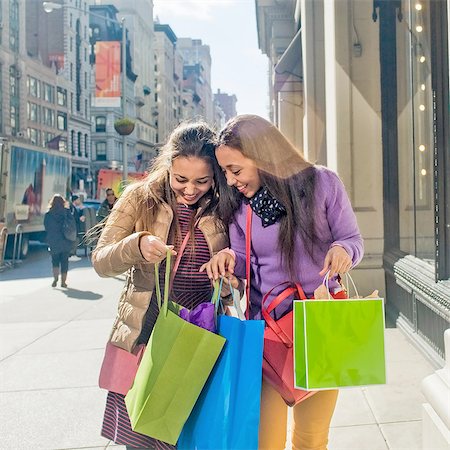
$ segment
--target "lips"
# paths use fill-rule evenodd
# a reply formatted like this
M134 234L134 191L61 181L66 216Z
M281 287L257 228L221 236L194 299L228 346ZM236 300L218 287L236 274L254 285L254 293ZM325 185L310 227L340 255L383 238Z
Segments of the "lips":
M236 186L237 190L242 193L244 193L244 192L246 189L248 185L246 184L247 185L240 186Z

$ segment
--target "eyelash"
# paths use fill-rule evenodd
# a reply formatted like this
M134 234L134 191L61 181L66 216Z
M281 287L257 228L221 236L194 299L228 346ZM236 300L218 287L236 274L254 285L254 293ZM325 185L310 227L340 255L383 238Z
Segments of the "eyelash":
M186 180L182 180L176 179L177 182L181 184L184 184L188 181ZM197 184L205 184L209 181L207 180L203 180L205 181L196 181Z
M236 170L238 171L232 171L232 174L236 176L240 174L241 170Z

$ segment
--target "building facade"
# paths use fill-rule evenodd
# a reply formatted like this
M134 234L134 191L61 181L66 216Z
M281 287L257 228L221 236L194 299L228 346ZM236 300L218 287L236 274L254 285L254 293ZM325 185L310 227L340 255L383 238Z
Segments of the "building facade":
M109 105L104 103L100 97L96 98L95 82L100 61L96 62L98 57L102 57L99 53L103 42L109 43L113 42L121 48L122 36L122 26L119 20L117 7L110 5L90 6L90 26L92 30L91 40L92 72L92 144L93 148L92 155L92 166L95 179L100 168L108 168L121 171L126 163L128 171L133 171L133 156L136 152L136 130L125 138L117 133L114 127L115 121L125 116L134 120L136 117L135 84L138 75L134 73L127 30L125 39L126 52L125 89L122 93L122 69L120 73L120 96L114 104ZM127 148L124 153L124 144Z
M210 49L208 45L204 45L200 39L185 38L178 38L177 47L182 55L184 63L183 80L183 86L185 93L184 99L187 107L186 110L189 111L188 116L201 118L211 124L214 120L213 113L213 99L211 85L211 60Z
M180 122L183 118L181 109L182 105L183 59L176 46L177 38L171 27L166 24L154 24L155 36L155 68L156 72L155 85L155 99L157 106L158 141L162 143L165 142L171 132Z
M130 148L128 153L130 170L136 171L137 167L141 171L145 169L155 154L155 145L157 141L157 133L153 85L155 76L154 69L154 44L155 40L153 26L153 0L90 0L92 6L113 5L118 9L117 17L119 21L124 17L129 43L130 56L133 62L133 72L138 75L134 83L134 100L130 99L134 104L136 125L133 135L135 142L134 147Z
M326 165L338 172L347 189L365 241L365 257L354 273L357 284L364 293L379 288L386 300L387 317L405 331L437 364L441 364L444 353L443 333L450 323L450 166L448 106L448 5L446 0L354 1L293 0L281 3L274 0L256 0L259 45L270 61L271 118L304 153L309 160Z
M224 113L225 121L227 121L233 117L237 114L236 108L237 98L234 94L229 95L231 94L223 93L219 88L215 94L214 92L214 100L220 107Z

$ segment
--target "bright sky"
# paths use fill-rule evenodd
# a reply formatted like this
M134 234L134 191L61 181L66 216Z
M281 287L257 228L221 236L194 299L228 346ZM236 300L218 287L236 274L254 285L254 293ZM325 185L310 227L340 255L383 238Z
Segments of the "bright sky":
M236 95L238 101L236 106L238 114L251 113L268 118L268 58L258 49L255 6L255 0L154 0L154 16L159 18L160 24L169 24L177 37L189 37L195 39L201 39L202 43L210 46L212 61L212 71L211 80L213 93L219 89L223 92Z

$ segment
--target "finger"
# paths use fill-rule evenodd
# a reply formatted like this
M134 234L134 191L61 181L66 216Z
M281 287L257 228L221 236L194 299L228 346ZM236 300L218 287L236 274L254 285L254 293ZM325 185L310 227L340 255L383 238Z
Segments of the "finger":
M230 274L234 274L235 263L235 259L234 258L230 256L228 263L228 265L227 269Z
M206 268L208 263L206 263L202 265L199 270L200 273L204 271Z
M166 252L169 251L170 251L173 256L177 255L177 253L174 249L174 245L166 245L165 248L166 248Z
M226 258L219 258L218 263L218 269L220 273L221 276L225 276L226 270L225 266Z
M218 261L216 257L214 257L211 261L211 269L212 275L214 280L216 280L220 277L219 272L219 265Z
M330 265L330 257L328 253L327 254L325 258L324 263L322 270L318 273L322 276L324 276L328 270ZM331 277L331 272L330 274L330 279Z
M212 265L208 263L206 267L207 273L209 279L212 280L214 279L213 272L211 266Z

